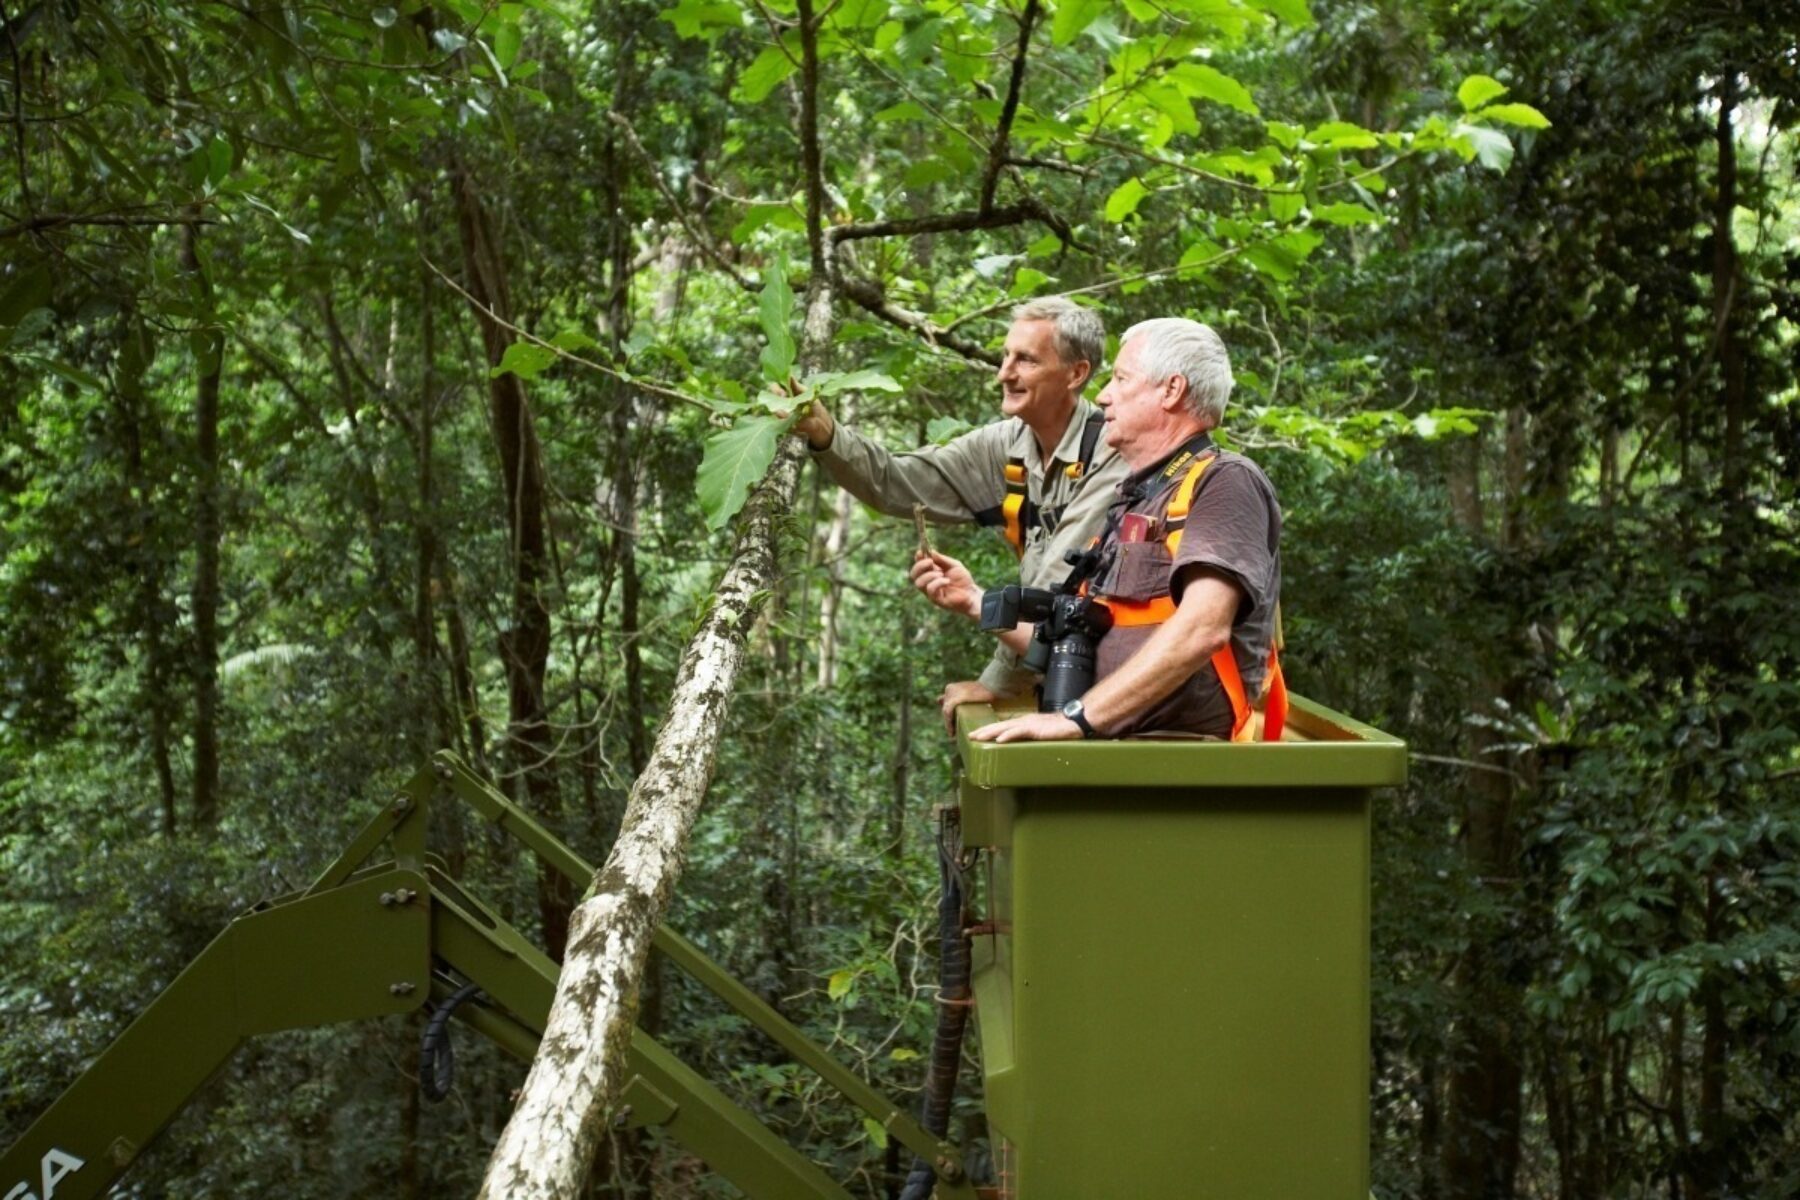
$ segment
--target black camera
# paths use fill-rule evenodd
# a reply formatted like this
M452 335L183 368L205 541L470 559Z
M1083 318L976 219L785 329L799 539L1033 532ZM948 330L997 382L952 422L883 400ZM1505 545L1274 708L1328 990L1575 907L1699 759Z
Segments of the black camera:
M982 599L980 627L984 632L1013 629L1022 621L1036 622L1035 633L1023 664L1045 676L1039 692L1039 711L1058 712L1068 701L1082 697L1094 683L1097 641L1113 627L1111 610L1079 592L1080 584L1094 572L1099 556L1094 552L1070 551L1066 558L1076 567L1058 589L1050 590L1013 585L985 590Z

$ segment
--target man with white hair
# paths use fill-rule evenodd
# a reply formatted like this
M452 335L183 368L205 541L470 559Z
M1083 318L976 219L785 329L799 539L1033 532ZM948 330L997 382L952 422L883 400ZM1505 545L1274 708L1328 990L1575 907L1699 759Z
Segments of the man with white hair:
M1100 559L1089 594L1112 611L1113 625L1097 646L1096 682L1085 696L1052 713L1035 713L990 724L970 735L980 741L1050 740L1171 730L1245 741L1253 729L1251 700L1269 689L1263 736L1278 737L1285 697L1274 652L1280 584L1280 512L1272 485L1253 461L1214 446L1209 433L1220 424L1233 383L1227 351L1214 330L1190 319L1166 318L1139 323L1126 331L1111 380L1096 401L1105 414L1105 440L1130 464L1099 537Z
M976 523L995 528L1020 558L1020 581L1027 587L1050 588L1067 576L1065 552L1084 548L1098 532L1126 464L1117 452L1101 443L1102 413L1080 395L1102 362L1105 333L1099 315L1061 296L1034 300L1015 308L998 370L1003 418L942 444L896 455L838 422L818 403L793 427L831 478L861 501L891 516L911 517L918 506L935 523ZM951 682L939 697L941 715L950 727L957 706L1015 696L1029 689L1036 678L1003 639L979 680ZM936 552L917 558L913 576L962 565ZM933 602L958 613L979 614L979 593L972 613L961 595L934 594L921 585Z

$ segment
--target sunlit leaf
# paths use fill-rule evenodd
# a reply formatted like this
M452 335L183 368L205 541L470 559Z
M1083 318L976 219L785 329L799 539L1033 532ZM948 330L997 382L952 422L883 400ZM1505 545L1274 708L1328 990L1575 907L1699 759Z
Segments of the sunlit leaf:
M1252 116L1259 115L1259 110L1249 90L1236 79L1212 67L1197 63L1183 63L1169 71L1169 78L1188 96L1217 102Z
M582 330L575 328L569 328L561 331L550 339L550 344L559 349L572 352L603 349L599 342ZM633 331L634 340L641 332L646 335L646 345L648 340L648 331ZM643 349L641 344L637 349Z
M506 349L499 364L489 371L490 377L495 378L510 373L527 380L534 379L558 360L554 351L534 343L520 341L512 343Z
M1125 181L1111 193L1105 203L1104 214L1107 221L1115 223L1121 222L1128 216L1135 212L1144 196L1148 194L1146 187L1134 177Z
M1536 129L1549 128L1551 123L1540 111L1528 104L1514 102L1488 106L1478 111L1475 116L1525 128Z
M815 386L820 395L833 395L852 390L894 392L902 391L900 384L887 374L869 368L845 373L824 373L811 377L808 382Z
M760 319L766 342L761 352L760 360L765 378L774 383L785 383L791 375L796 355L796 348L790 327L795 300L786 278L788 264L784 253L777 253L765 272L759 307Z
M1381 220L1379 215L1361 204L1348 202L1338 202L1316 208L1312 213L1313 219L1339 225L1360 225L1379 224Z
M765 48L741 74L731 94L731 100L753 104L763 101L774 88L796 70L796 64L785 49L779 46L770 46Z
M1510 138L1503 132L1493 128L1463 123L1455 129L1456 135L1472 148L1474 156L1485 166L1503 174L1509 167L1514 155L1514 148Z
M1466 78L1458 88L1457 95L1459 102L1466 111L1473 111L1480 108L1508 92L1509 88L1492 77L1481 74L1475 74Z
M1105 12L1108 6L1108 0L1058 0L1052 20L1052 41L1055 46L1067 46Z

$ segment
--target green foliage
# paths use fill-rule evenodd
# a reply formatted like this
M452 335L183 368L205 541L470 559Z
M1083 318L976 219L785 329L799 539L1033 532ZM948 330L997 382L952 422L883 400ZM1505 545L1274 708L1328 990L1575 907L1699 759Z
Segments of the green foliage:
M1375 809L1373 1159L1379 1196L1451 1195L1440 1155L1457 1129L1479 1150L1504 1123L1466 1083L1498 1062L1518 1070L1517 1195L1791 1195L1800 1184L1796 744L1796 202L1791 18L1777 5L1707 15L1676 4L1452 5L1068 1L1046 7L1031 45L994 204L1035 203L1058 220L840 242L836 270L960 343L996 349L1013 302L1054 288L1080 292L1115 332L1150 315L1193 314L1222 332L1239 382L1223 434L1268 467L1283 500L1288 673L1296 688L1409 739L1414 779ZM0 68L10 119L0 209L0 981L2 1122L16 1133L236 911L309 880L425 747L451 743L519 782L511 710L515 535L487 390L497 376L522 384L547 486L547 568L525 595L551 614L546 696L556 794L541 818L594 858L602 855L738 512L798 413L816 398L894 448L948 440L994 415L989 371L839 295L827 358L798 366L796 293L815 282L787 259L806 233L794 6L711 3L452 3L360 9L47 4ZM672 920L896 1098L917 1087L931 1030L928 807L951 786L932 696L986 657L982 637L903 592L914 534L809 481L779 528L783 551ZM395 1195L407 1160L419 1195L469 1195L522 1068L460 1038L458 1096L405 1127L400 1096L416 1030L377 1027L296 1034L249 1050L134 1170L144 1194ZM989 5L846 3L819 6L824 223L829 228L976 210L1004 105L1018 24ZM664 978L664 1039L841 1177L880 1180L884 1138L679 979ZM220 367L222 822L194 823L196 377ZM540 899L532 867L460 827L436 846L477 892L530 928ZM469 304L459 195L480 196L513 332L491 351ZM1714 280L1722 94L1735 87L1734 297L1722 324ZM1016 569L1009 551L981 530L933 534L986 581ZM672 1146L650 1148L656 1195L713 1194Z

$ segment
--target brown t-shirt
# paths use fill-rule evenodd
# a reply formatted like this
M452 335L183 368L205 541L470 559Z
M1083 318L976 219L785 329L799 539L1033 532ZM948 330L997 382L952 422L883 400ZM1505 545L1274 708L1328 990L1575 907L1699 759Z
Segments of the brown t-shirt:
M1176 555L1168 554L1164 524L1168 507L1193 461L1161 463L1126 478L1108 518L1102 565L1093 590L1099 596L1139 602L1171 594L1179 602L1176 580L1184 570L1198 567L1232 582L1241 596L1230 640L1248 699L1260 695L1274 633L1280 586L1280 512L1272 485L1259 467L1239 454L1213 450L1218 456L1198 482ZM1234 720L1230 702L1210 662L1175 691L1108 735L1118 737L1157 731L1179 731L1228 738ZM1160 626L1114 627L1097 645L1096 680L1104 679L1131 657ZM1143 514L1151 520L1144 542L1120 542L1117 533L1125 513Z

